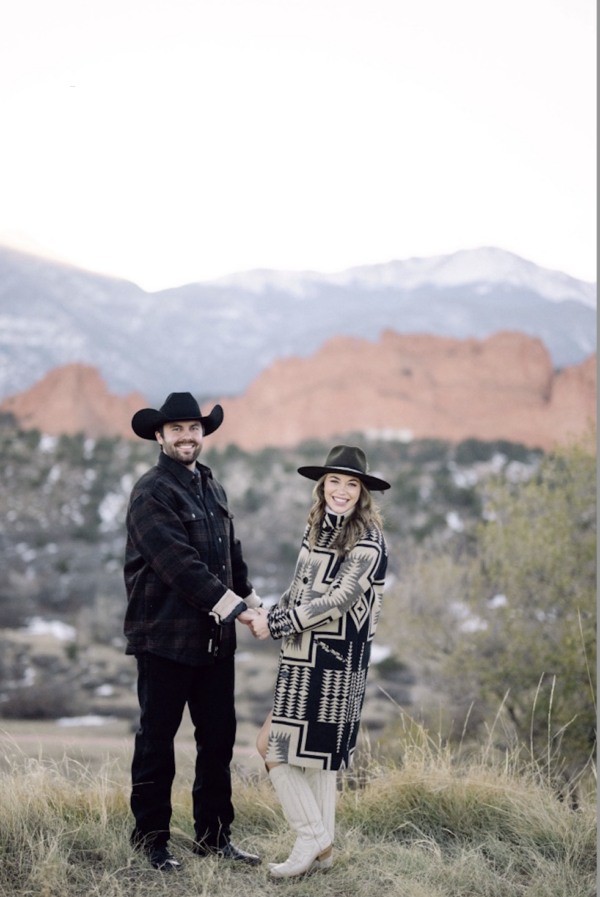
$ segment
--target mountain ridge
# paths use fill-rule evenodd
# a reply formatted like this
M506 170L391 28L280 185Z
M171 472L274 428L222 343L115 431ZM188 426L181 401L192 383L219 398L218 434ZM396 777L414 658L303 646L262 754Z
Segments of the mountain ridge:
M309 358L281 359L262 373L241 397L220 400L226 414L223 426L210 438L216 447L234 444L250 452L267 446L290 447L309 439L330 438L356 433L399 441L428 438L457 443L470 437L488 442L501 439L545 450L583 435L596 418L596 358L593 354L580 364L555 372L546 348L540 340L517 332L502 331L482 340L395 333L387 330L378 342L345 337L333 337Z
M216 285L242 287L250 292L264 292L271 288L279 289L284 288L299 295L307 295L314 283L340 286L357 285L373 288L415 289L422 286L451 287L469 284L504 283L536 290L542 296L551 301L576 300L596 310L597 300L595 284L579 280L557 270L544 269L510 252L492 247L481 247L473 250L461 250L452 254L396 260L374 265L352 267L336 273L326 274L310 271L278 271L270 269L256 269L226 276L210 282Z
M164 400L165 383L168 391L191 391L198 395L240 395L265 368L282 358L308 357L335 335L377 340L385 330L480 340L502 330L516 330L541 339L549 350L555 369L579 363L596 350L596 312L592 305L595 286L538 267L500 249L469 250L450 256L350 269L339 275L312 275L300 282L294 273L270 272L266 281L249 283L246 275L148 293L131 282L99 275L0 246L0 399L31 387L53 368L73 362L89 363L98 369L113 392L122 395L140 391L152 402ZM405 289L391 276L391 270L413 271ZM423 281L424 270L444 272L437 284ZM469 276L471 283L451 283L455 280ZM541 294L555 291L552 301ZM486 270L492 280L480 280Z
M458 340L427 335L401 335L387 330L377 343L356 337L333 337L309 358L279 359L259 375L242 396L201 401L205 414L218 400L226 412L224 423L208 440L212 448L233 445L250 452L268 447L293 447L307 440L344 437L357 432L369 438L406 442L427 438L457 443L472 438L488 442L502 439L545 450L558 443L583 434L596 417L596 356L556 373L541 340L505 330L483 340ZM110 394L97 369L74 362L49 372L36 386L1 401L0 414L12 414L24 429L37 429L48 435L120 436L131 441L134 437L131 427L132 414L149 403L140 393L121 398Z

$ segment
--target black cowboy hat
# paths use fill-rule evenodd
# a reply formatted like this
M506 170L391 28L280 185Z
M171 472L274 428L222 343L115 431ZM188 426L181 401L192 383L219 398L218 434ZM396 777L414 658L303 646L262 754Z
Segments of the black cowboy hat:
M369 474L368 463L364 451L356 446L338 445L331 449L323 466L304 466L298 469L298 473L312 480L318 480L327 473L337 473L357 477L369 490L384 491L390 488L390 484L383 480Z
M159 410L147 408L134 413L131 424L134 431L139 437L150 440L156 440L155 434L166 422L196 420L200 420L203 426L204 435L208 435L216 430L221 424L223 420L223 409L219 404L215 405L209 415L202 416L198 403L189 391L184 393L171 393Z

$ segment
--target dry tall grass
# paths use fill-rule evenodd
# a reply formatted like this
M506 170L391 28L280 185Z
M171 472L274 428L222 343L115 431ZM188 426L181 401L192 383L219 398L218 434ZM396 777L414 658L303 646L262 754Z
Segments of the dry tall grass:
M386 765L363 756L354 773L340 778L334 867L328 872L288 881L270 880L266 861L284 859L293 842L268 779L264 775L234 776L235 842L264 856L265 864L257 869L193 856L189 850L191 834L189 781L178 780L174 797L172 849L185 863L181 873L165 875L157 872L129 848L128 772L115 761L94 774L66 759L61 763L28 760L15 753L5 759L9 768L0 778L0 894L15 897L125 897L171 893L181 897L218 894L222 897L265 897L274 896L360 897L371 894L399 897L590 897L596 893L596 815L591 773L577 810L558 798L548 779L532 767L524 769L515 754L495 759L488 748L476 751L466 760L414 733L404 747L402 763Z

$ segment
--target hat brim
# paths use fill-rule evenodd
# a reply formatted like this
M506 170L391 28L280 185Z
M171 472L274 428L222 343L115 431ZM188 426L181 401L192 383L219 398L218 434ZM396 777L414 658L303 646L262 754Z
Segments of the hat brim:
M141 438L156 441L156 432L166 423L176 420L183 420L189 418L172 418L155 409L148 408L139 410L132 418L131 425L135 434ZM204 436L209 435L219 428L223 421L224 416L222 406L216 404L209 415L189 419L199 419L203 426Z
M380 491L384 491L392 487L389 483L379 478L361 472L351 468L320 466L304 466L298 469L298 473L305 477L317 481L323 476L329 473L337 473L358 478L369 490Z

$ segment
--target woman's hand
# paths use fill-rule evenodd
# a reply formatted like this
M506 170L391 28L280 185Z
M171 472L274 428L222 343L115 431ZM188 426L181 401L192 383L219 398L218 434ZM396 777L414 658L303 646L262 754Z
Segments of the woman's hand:
M270 632L267 620L268 616L268 611L264 608L259 608L254 611L254 617L249 623L250 628L254 636L262 641L270 637Z

